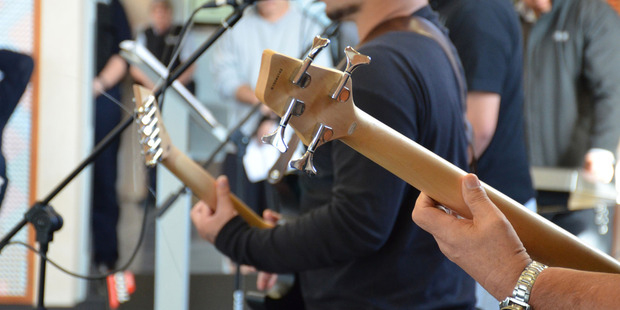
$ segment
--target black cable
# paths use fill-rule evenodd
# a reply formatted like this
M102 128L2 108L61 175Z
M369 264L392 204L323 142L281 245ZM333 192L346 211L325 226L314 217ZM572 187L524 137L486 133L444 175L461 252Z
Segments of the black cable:
M165 92L171 83L170 79L172 67L179 55L182 44L185 40L187 33L187 31L192 23L195 16L205 6L200 6L194 10L188 19L184 24L179 34L179 39L176 43L173 49L172 55L167 66L167 74L165 82L162 87L160 95L158 101L160 112L163 107L163 104L165 96Z
M62 272L70 276L81 279L93 281L96 280L102 280L107 278L107 276L111 275L117 272L127 270L128 268L133 262L146 236L147 220L148 218L149 208L146 204L143 206L144 210L142 225L138 242L132 254L127 262L121 267L108 272L107 274L91 275L82 275L71 271L61 266L53 260L48 257L39 250L28 244L24 242L20 241L11 241L6 245L21 245L25 247L38 255L43 259Z

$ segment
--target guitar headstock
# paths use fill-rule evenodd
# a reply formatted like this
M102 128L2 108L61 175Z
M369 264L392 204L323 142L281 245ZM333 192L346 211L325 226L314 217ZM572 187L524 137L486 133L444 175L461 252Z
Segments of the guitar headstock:
M138 126L138 132L140 135L139 141L143 148L143 153L145 157L146 166L153 166L166 157L171 147L171 141L165 129L156 99L152 91L139 85L134 85L133 88L135 104L136 104L136 122Z
M328 141L345 137L353 133L356 127L354 106L351 90L351 73L357 66L369 63L371 58L360 54L348 46L345 52L347 56L347 68L345 72L309 64L312 59L303 61L269 50L264 50L256 90L256 94L259 100L265 104L282 118L280 126L276 132L263 138L263 142L272 144L283 153L287 147L283 141L283 131L287 123L291 124L304 144L309 146L308 151L301 160L291 163L296 168L311 173L317 173L312 164L312 154L317 147Z

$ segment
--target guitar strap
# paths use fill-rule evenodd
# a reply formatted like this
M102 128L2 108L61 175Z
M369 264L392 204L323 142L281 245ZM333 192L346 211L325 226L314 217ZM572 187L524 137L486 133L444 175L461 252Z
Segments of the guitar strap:
M463 112L465 113L466 109L467 95L467 89L464 77L464 71L455 49L451 44L447 36L434 24L430 21L424 18L416 16L400 17L386 21L375 27L360 45L388 32L395 31L407 31L416 33L430 38L439 44L448 58L453 70L454 76L457 82L459 88L459 92L463 105ZM470 165L471 172L476 173L476 160L473 150L473 129L464 114L464 118L465 130L472 157L472 161Z

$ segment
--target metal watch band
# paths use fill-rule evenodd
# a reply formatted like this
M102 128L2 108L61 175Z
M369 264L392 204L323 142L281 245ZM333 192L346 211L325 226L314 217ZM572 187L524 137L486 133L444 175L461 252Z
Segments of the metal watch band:
M513 295L500 303L500 309L529 309L529 301L532 288L537 277L547 266L541 263L534 261L532 261L524 270L521 274L513 291Z

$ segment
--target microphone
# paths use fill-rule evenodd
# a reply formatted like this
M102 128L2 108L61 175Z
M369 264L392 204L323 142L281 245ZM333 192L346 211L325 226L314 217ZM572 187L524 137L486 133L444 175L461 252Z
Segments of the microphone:
M255 0L213 0L201 6L201 8L215 8L228 5L235 7L237 7L244 4L252 4L257 1Z

